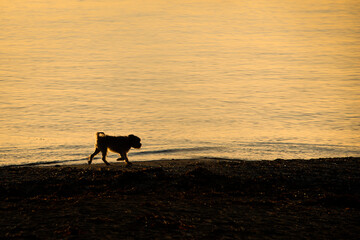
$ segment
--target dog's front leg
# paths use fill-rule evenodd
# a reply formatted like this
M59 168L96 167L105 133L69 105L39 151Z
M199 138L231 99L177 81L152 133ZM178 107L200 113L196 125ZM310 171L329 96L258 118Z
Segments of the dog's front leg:
M117 161L125 160L125 159L121 153L120 154L119 152L120 156L118 159L117 157Z
M131 165L131 164L128 160L127 153L125 152L121 154L122 157L127 165Z

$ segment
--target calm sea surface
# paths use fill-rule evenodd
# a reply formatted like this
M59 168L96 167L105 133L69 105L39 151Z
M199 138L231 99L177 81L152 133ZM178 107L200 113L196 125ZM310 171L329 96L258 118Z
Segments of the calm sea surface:
M306 158L360 156L360 4L358 0L224 0L187 0L183 1L153 0L54 0L4 1L0 5L0 165L15 165L33 163L86 163L85 158L92 153L96 130L115 135L135 134L142 138L144 148L131 151L130 160L151 160L175 158L212 157L246 159ZM109 154L109 162L115 161L117 154Z

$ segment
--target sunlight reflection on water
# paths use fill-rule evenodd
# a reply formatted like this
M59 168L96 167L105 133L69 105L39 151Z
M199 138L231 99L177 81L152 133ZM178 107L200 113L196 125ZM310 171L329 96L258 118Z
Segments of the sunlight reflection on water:
M133 133L143 138L144 150L134 151L133 158L143 160L207 156L253 159L300 158L344 156L359 156L360 150L360 94L359 68L360 62L358 20L359 4L355 1L250 1L187 1L180 3L164 1L77 1L67 0L54 3L40 0L2 2L0 9L0 29L1 99L0 164L71 159L79 159L91 153L95 132L101 130L109 134L124 135ZM198 151L177 151L161 155L166 149L198 149ZM153 153L141 155L141 151Z

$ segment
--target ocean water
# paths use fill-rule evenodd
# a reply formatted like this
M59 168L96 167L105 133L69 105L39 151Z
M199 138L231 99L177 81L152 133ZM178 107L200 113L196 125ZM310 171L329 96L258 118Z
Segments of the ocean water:
M85 163L87 155L92 154L96 131L114 135L135 134L142 138L143 149L130 151L129 161L210 157L255 160L360 156L360 3L356 0L271 0L187 0L183 1L153 0L54 0L0 1L0 165ZM107 160L114 162L118 155L110 153ZM95 163L103 162L98 158Z

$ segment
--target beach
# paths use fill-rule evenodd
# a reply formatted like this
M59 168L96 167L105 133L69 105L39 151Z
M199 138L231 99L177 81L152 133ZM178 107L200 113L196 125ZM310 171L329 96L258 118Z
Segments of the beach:
M298 160L251 161L211 158L133 162L132 166L127 166L122 162L112 162L109 167L98 161L94 164L24 167L0 167L0 239L196 239L360 239L360 158L341 158Z

